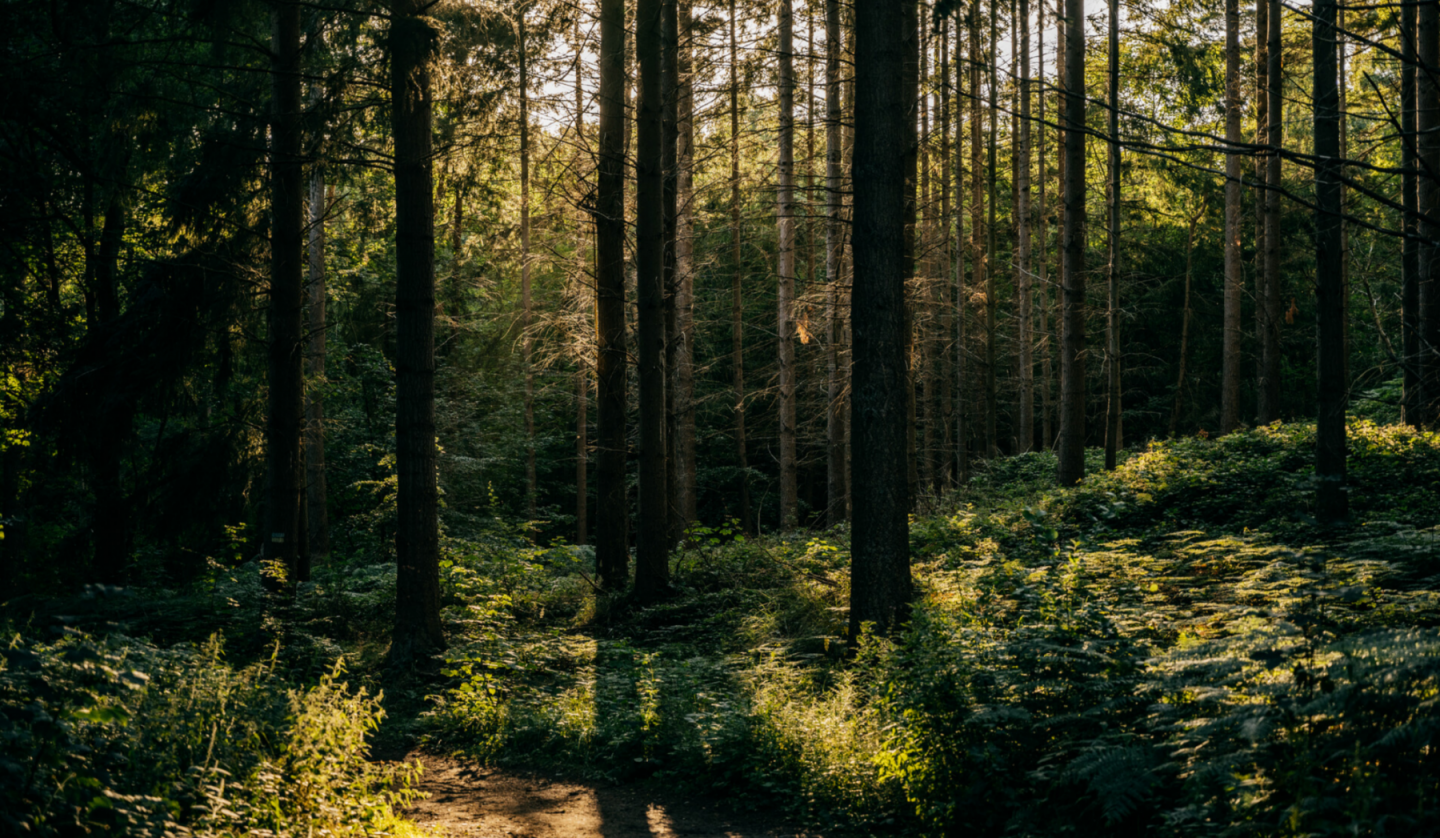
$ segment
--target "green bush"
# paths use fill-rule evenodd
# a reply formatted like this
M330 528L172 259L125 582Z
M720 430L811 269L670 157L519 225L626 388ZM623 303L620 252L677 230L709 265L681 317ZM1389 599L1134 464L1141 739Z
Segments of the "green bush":
M347 688L338 665L310 687L292 686L278 673L275 658L239 669L225 663L219 636L198 647L179 646L164 650L118 635L102 639L72 632L51 643L14 633L0 654L0 797L0 822L7 830L36 835L88 834L97 830L119 835L366 835L400 826L393 812L412 797L413 766L383 766L367 761L365 739L382 716L378 697Z

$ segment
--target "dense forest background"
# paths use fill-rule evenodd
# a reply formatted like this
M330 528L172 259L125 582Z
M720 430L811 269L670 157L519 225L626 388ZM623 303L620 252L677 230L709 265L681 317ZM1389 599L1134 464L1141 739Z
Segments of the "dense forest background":
M10 0L0 3L0 429L0 827L42 834L406 831L414 769L367 761L417 747L625 781L657 775L772 803L818 828L1042 835L1088 823L1097 834L1419 834L1436 827L1437 488L1440 484L1440 189L1440 3L1292 6L1273 0L903 2L638 0L394 1Z
M268 214L269 17L261 7L129 4L72 15L11 3L5 12L16 60L6 104L5 427L6 572L12 584L42 588L137 572L186 579L237 536L258 553L265 470ZM577 440L595 440L593 277L598 35L592 9L531 3L521 6L436 6L435 168L437 419L446 532L460 536L494 513L537 520L537 538L583 541L580 495L595 509L594 463L584 493L577 490ZM975 45L950 26L925 29L913 354L920 395L914 433L927 474L957 456L951 428L961 427L971 457L1048 448L1055 434L1059 193L1053 10L1032 11L1027 237L1032 241L1024 332L1018 290L1018 78L1012 9L1002 5ZM1119 82L1122 155L1117 284L1123 443L1224 429L1219 415L1224 341L1224 15L1221 6L1185 3L1123 11ZM777 68L775 20L740 5L732 53L728 7L691 7L693 175L686 220L691 263L695 516L773 530L781 524L781 440L777 329ZM382 19L350 9L303 11L304 162L314 183L310 246L323 250L324 321L310 302L308 393L323 404L327 511L333 548L344 554L391 549L395 261ZM1362 415L1398 418L1402 292L1397 117L1401 78L1395 9L1373 9L1348 16L1346 126L1356 182L1391 202L1348 190L1346 326L1351 393ZM831 349L844 372L846 275L826 276L826 101L824 9L802 6L794 19L794 286L788 340L794 351L796 520L809 526L826 522ZM1279 419L1315 413L1312 196L1309 21L1288 13L1283 34L1284 147L1303 158L1282 163L1279 255L1281 299ZM1088 164L1087 444L1103 444L1106 429L1105 142L1090 142ZM1256 417L1254 179L1241 192L1242 417ZM1089 128L1104 140L1107 55L1099 20L1087 23ZM1241 52L1246 143L1253 141L1254 65L1250 49ZM100 570L97 540L137 564ZM528 248L522 238L521 159L528 160ZM954 406L940 406L940 374L955 378ZM746 459L737 454L736 405L744 406ZM528 46L525 90L517 71L522 32ZM961 147L978 124L983 154ZM1243 9L1242 36L1252 39L1254 8ZM841 107L850 70L841 45ZM1019 369L1023 333L1032 369ZM522 155L520 114L531 121ZM1023 443L1021 408L1033 411Z

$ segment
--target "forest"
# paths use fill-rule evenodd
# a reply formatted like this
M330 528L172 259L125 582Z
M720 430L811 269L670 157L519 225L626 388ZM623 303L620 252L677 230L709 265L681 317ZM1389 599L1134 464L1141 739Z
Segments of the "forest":
M1440 830L1440 0L1345 4L1321 0L0 0L0 519L0 836L861 836L1423 836Z

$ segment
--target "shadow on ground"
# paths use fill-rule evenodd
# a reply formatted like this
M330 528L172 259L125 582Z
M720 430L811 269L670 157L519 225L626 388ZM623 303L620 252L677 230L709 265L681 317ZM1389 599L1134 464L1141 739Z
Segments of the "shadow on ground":
M661 780L651 779L625 784L587 783L486 768L450 758L410 754L426 766L418 788L430 796L406 812L419 826L459 838L736 838L821 838L817 833L785 827L778 815L761 812L735 812L722 801L667 789Z

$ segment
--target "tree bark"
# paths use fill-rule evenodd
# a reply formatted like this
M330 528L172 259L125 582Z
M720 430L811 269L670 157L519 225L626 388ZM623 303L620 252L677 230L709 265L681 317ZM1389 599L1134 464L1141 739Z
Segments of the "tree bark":
M1402 242L1402 352L1403 382L1402 409L1404 422L1418 428L1422 425L1419 334L1421 319L1419 307L1420 265L1421 245L1419 241L1418 196L1419 182L1416 172L1420 163L1417 148L1417 75L1416 6L1406 3L1401 10L1402 64L1401 68L1402 150L1402 184L1404 215L1402 227L1406 235Z
M596 561L600 584L608 592L618 592L629 584L629 517L626 480L627 441L626 426L627 359L625 325L625 225L626 37L624 0L602 0L600 10L599 149L595 220L596 232L596 311L598 346L596 365L597 393L597 512L595 530Z
M312 385L306 389L305 461L307 473L307 535L310 561L325 560L330 552L325 458L324 405L319 389L326 376L326 320L327 296L325 270L325 226L328 203L323 169L317 165L312 171L309 198L309 332L305 376ZM333 198L333 185L328 194Z
M1226 35L1226 102L1225 127L1228 150L1226 156L1223 337L1222 348L1222 393L1220 433L1227 434L1237 429L1240 423L1241 314L1243 297L1240 236L1241 218L1241 157L1237 149L1242 140L1241 129L1241 82L1239 64L1239 0L1226 0L1225 9Z
M951 97L949 18L943 18L937 34L939 46L939 64L937 70L940 127L939 170L940 184L939 235L943 243L938 256L943 267L934 273L931 282L938 286L939 301L938 336L933 354L935 359L940 390L938 414L940 445L934 489L938 496L951 486L954 460L954 442L952 434L955 395L953 365L955 299L951 279L959 255L951 229L952 222L951 207L952 165L950 136L951 124Z
M1083 0L1065 0L1067 21L1064 89L1065 95L1065 144L1064 199L1065 209L1062 274L1061 399L1057 478L1062 486L1074 485L1084 478L1085 412L1085 317L1084 240L1085 218L1085 126Z
M965 257L966 251L964 194L966 185L964 166L964 141L962 119L963 107L961 103L967 76L962 46L965 35L964 19L957 13L955 28L954 86L956 93L956 136L953 154L955 201L955 274L954 278L956 327L954 334L954 366L955 388L954 429L954 466L957 484L963 484L968 474L968 447L966 417L966 353L968 293L965 282ZM978 264L972 250L972 265ZM972 42L971 64L974 57ZM974 110L972 105L972 127Z
M664 7L673 0L638 0L636 10L636 53L640 79L640 92L636 130L636 228L637 348L640 436L639 512L642 526L637 534L634 594L639 602L650 602L663 596L668 591L668 502L665 433L664 228L662 49Z
M1120 247L1121 153L1119 139L1119 49L1118 26L1120 0L1109 0L1108 53L1108 177L1107 332L1107 398L1104 467L1108 472L1115 469L1119 445L1121 402L1119 327L1119 292L1118 287Z
M1269 148L1265 156L1264 227L1263 297L1257 301L1257 309L1263 312L1260 337L1261 375L1258 418L1261 424L1268 424L1280 418L1281 325L1280 218L1280 188L1282 184L1282 159L1279 153L1283 143L1282 6L1279 0L1263 0L1269 7L1266 17L1267 104L1266 111L1266 142Z
M988 47L989 82L988 177L988 222L986 226L986 252L987 272L984 286L985 300L985 424L984 428L986 452L988 459L999 455L998 442L997 344L996 322L998 297L996 277L998 273L997 224L997 191L998 85L998 8L1000 0L992 0L990 7L990 29Z
M929 100L923 89L929 82L929 26L920 26L919 30L917 107L919 122L918 138L919 222L917 233L918 258L912 309L913 334L917 342L912 362L912 390L917 391L917 435L922 442L922 450L918 451L919 480L917 490L933 491L938 443L938 424L935 420L937 386L935 373L934 326L937 304L935 284L932 277L934 260L933 229L933 206L930 171L930 125Z
M1316 269L1318 405L1316 467L1317 487L1316 498L1317 518L1326 523L1336 523L1347 516L1345 413L1347 404L1344 364L1342 249L1339 234L1342 208L1340 186L1340 116L1336 78L1336 0L1316 0L1312 27L1314 126L1316 165ZM1420 11L1423 21L1426 6Z
M1169 424L1168 434L1172 438L1176 436L1182 407L1187 371L1189 334L1192 310L1191 301L1194 243L1195 230L1203 214L1203 208L1189 219L1187 235L1182 324L1176 389Z
M1420 218L1420 233L1423 238L1418 257L1419 269L1418 307L1420 312L1419 356L1420 400L1417 411L1421 426L1432 427L1440 417L1440 248L1435 243L1440 237L1440 183L1435 179L1440 171L1440 76L1440 5L1426 1L1418 7L1417 129L1420 169L1426 174L1418 180L1418 211Z
M748 464L745 419L745 392L743 342L743 309L742 282L744 274L741 238L741 201L740 178L738 51L736 29L736 0L729 0L730 97L731 219L733 276L732 281L732 377L734 392L735 439L739 476L739 496L741 527L748 533L755 533L757 526L751 507L748 478Z
M1041 420L1042 450L1050 450L1054 442L1052 419L1053 413L1053 345L1049 317L1051 292L1048 271L1049 258L1048 251L1050 220L1046 197L1048 155L1046 145L1046 97L1044 67L1045 1L1041 0L1037 15L1040 55L1038 84L1040 92L1038 97L1039 113L1038 136L1039 190L1037 215L1041 230L1038 262L1039 324L1041 347Z
M434 391L434 230L432 152L432 101L429 70L438 37L430 21L422 16L425 0L393 0L389 42L392 76L392 130L395 150L396 276L396 369L397 573L396 618L390 651L391 666L403 666L445 647L439 609L438 489L437 484Z
M1032 450L1034 438L1034 394L1032 321L1031 246L1031 170L1030 147L1031 142L1030 47L1030 0L1020 0L1018 28L1020 33L1020 84L1018 157L1017 248L1018 252L1017 279L1018 310L1017 317L1019 368L1019 413L1017 454Z
M981 47L981 10L978 2L967 10L969 15L971 126L971 224L972 292L980 292L983 307L990 268L986 246L985 219L986 194L984 184L985 161L982 147L984 102L981 88L985 53ZM982 390L980 425L982 434L985 426L986 403ZM970 301L970 294L966 294L961 309ZM968 443L962 433L960 445L964 446ZM988 446L982 456L989 457Z
M826 273L827 335L826 339L827 385L826 437L827 443L827 525L834 527L846 520L846 489L842 369L840 360L841 326L840 301L844 250L843 207L843 124L841 68L842 31L839 0L825 0L826 97Z
M1265 305L1267 277L1265 261L1265 211L1267 195L1268 169L1266 152L1257 149L1254 155L1254 210L1255 226L1254 273L1256 393L1256 418L1258 426L1266 424L1267 402L1264 345L1267 326ZM1255 31L1254 54L1255 92L1254 98L1255 122L1254 144L1258 147L1268 144L1268 22L1269 0L1255 0Z
M274 6L272 39L271 190L271 273L269 303L269 408L266 445L270 486L266 503L265 558L283 565L284 583L291 586L301 578L301 496L304 484L301 441L303 419L303 343L304 200L305 186L302 149L300 47L300 8L297 2L279 2Z
M692 0L678 0L677 84L677 207L675 241L675 292L674 305L676 328L672 336L672 388L675 420L673 452L675 481L671 488L681 538L697 516L696 410L694 400L694 223L694 172L692 22Z
M792 0L781 0L779 9L778 92L779 122L777 179L778 271L777 318L779 389L780 529L786 531L796 527L797 499L795 371L793 324L795 253L794 216L793 101L794 93Z
M527 29L522 7L518 23L520 178L521 293L522 301L521 337L524 384L524 421L526 460L526 511L530 520L537 518L537 494L538 490L534 409L533 347L531 334L532 308L530 233L530 143L528 85L529 87Z
M684 526L673 490L678 483L678 417L674 386L680 348L677 300L678 288L677 263L678 183L678 0L661 0L661 102L662 239L663 243L662 275L665 388L664 393L664 418L666 501L666 536L668 543L675 544L683 538Z
M919 484L916 387L917 379L917 357L915 341L917 257L917 226L916 222L919 154L918 111L920 106L919 83L919 33L918 0L898 0L901 9L902 55L901 75L905 109L905 134L900 139L904 153L902 161L905 199L904 218L903 259L906 301L904 311L906 320L904 328L906 369L906 457L908 491L912 508L918 496Z
M894 632L906 621L912 592L908 538L909 495L905 461L906 447L905 271L904 248L906 208L904 170L907 100L903 79L904 49L902 24L906 19L899 5L888 0L857 0L855 7L855 68L854 226L853 346L854 522L852 548L849 638L854 645L867 625L882 633Z
M589 368L582 350L577 360L576 383L576 545L588 544L588 477L589 457L588 418L589 396ZM577 172L582 171L582 159L586 145L584 134L584 87L583 54L585 40L581 30L581 16L575 18L575 42L574 165ZM576 266L576 279L577 295L582 301L587 299L586 285L589 280L585 274L582 260ZM587 236L583 216L577 219L577 252L584 253Z

